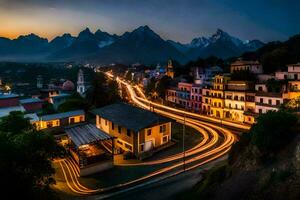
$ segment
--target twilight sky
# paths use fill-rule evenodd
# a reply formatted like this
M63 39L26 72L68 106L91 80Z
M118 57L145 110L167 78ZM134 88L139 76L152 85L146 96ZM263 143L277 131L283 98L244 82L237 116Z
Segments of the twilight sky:
M56 35L68 32L76 36L83 28L88 27L93 31L100 29L112 33L121 34L126 31L130 31L141 25L147 25L164 38L171 39L182 42L189 42L192 38L202 36L208 36L220 28L232 35L236 36L242 39L259 39L263 41L284 40L290 36L296 34L300 34L300 1L296 0L0 0L0 36L15 38L21 34L35 33L41 36L51 39Z

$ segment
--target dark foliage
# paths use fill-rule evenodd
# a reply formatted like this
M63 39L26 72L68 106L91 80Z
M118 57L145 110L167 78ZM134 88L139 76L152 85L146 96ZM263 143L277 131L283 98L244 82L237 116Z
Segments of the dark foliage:
M94 107L101 107L119 100L120 98L118 90L118 84L116 81L107 79L103 73L95 73L92 83L92 87L88 90L87 95L87 100L89 108Z
M62 148L59 147L53 137L53 136L37 131L31 126L27 119L22 118L22 114L14 112L0 122L1 131L0 129L0 174L1 180L0 185L0 189L2 197L9 197L9 199L15 199L22 196L22 199L56 199L53 193L50 189L50 185L55 182L52 177L54 170L51 165L50 159L62 153L63 153Z
M256 51L254 52L248 52L244 53L242 57L246 60L259 60L262 64L265 72L268 73L274 72L278 70L286 70L286 65L295 63L300 62L300 35L295 35L288 40L284 42L271 42L262 47Z
M271 111L264 114L260 115L257 120L257 124L253 125L250 131L251 137L251 143L259 148L263 152L272 152L276 151L287 144L295 136L295 132L293 129L297 123L297 117L290 113L283 111L274 112L276 111Z

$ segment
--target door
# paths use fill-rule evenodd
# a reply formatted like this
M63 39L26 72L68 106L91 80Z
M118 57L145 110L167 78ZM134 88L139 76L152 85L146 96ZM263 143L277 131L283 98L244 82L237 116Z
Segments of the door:
M147 141L146 140L144 147L144 151L148 151L152 149L153 147L153 141L151 140Z

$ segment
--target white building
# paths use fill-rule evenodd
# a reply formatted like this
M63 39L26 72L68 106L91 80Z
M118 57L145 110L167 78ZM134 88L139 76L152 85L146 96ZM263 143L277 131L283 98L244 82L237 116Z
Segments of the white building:
M269 111L278 111L280 106L283 102L283 98L281 93L273 93L257 92L255 98L255 112L261 114L261 113L265 113Z
M77 86L77 92L82 96L84 96L85 93L87 88L86 89L86 85L85 83L83 71L80 69L78 73Z
M300 63L296 63L298 64L293 64L286 66L288 67L288 71L281 72L280 70L280 72L276 72L275 75L276 79L281 80L287 80L285 79L294 80L300 80Z

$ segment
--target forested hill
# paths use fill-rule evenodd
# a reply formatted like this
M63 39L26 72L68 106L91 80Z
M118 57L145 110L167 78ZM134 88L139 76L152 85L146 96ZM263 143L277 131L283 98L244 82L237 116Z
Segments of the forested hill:
M259 60L262 64L264 68L265 73L269 73L274 72L280 70L286 70L286 65L288 64L292 64L300 62L300 34L292 37L287 40L288 41L282 42L272 42L268 43L264 46L253 52L248 52L244 53L242 57L247 60Z

